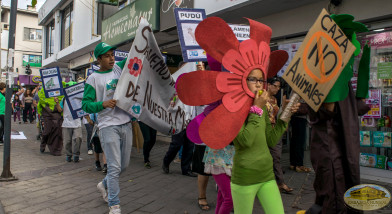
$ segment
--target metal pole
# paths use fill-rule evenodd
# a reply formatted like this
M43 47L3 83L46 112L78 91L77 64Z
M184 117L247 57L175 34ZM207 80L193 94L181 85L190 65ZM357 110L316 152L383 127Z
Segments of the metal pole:
M15 31L16 27L17 5L18 0L11 0L10 19L10 27L9 31L8 50L8 58L11 59L11 63L8 67L8 71L6 76L6 96L4 126L4 144L3 167L3 171L0 178L0 181L7 181L16 180L17 178L12 175L10 168L10 160L11 140L10 136L11 132L11 102L10 104L12 93L11 85L12 83L11 78L13 78L10 72L13 71L14 63L13 57L15 46Z

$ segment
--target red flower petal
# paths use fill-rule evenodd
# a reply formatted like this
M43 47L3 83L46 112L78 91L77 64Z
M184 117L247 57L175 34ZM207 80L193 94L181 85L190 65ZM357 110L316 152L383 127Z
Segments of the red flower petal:
M232 30L224 20L220 18L216 17L210 17L206 19L199 23L195 31L195 36L198 43L205 51L215 59L221 63L224 55L228 50L232 49L237 50L239 45L239 42Z
M217 75L216 82L216 84L218 91L226 93L234 90L241 89L242 89L242 82L241 84L242 78L243 77L236 74L225 72L221 72L221 73Z
M264 74L264 78L267 78L268 66L269 64L270 48L268 44L264 42L261 42L259 46L259 63L262 67L262 70Z
M224 56L222 60L222 63L225 68L231 72L242 76L246 71L249 66L247 64L243 59L240 53L234 50L229 50Z
M202 122L199 129L199 133L201 140L211 148L216 149L221 149L225 147L233 141L237 135L246 119L249 113L249 110L254 100L249 98L241 109L237 112L233 113L227 110L222 104L212 111Z
M195 71L181 75L181 77L177 81L176 87L178 96L183 103L187 105L196 106L209 104L221 99L224 93L220 92L216 89L216 81L217 75L221 72L213 71L206 71L200 70L202 71Z
M258 54L259 56L258 46L254 40L250 39L249 39L240 43L239 50L244 60L248 65L249 67L259 63Z
M268 69L268 78L271 78L275 76L284 65L287 62L288 58L289 57L287 52L283 50L277 50L270 53L270 61Z
M256 21L249 19L248 20L250 24L250 39L254 40L258 46L261 42L265 42L268 44L270 43L271 35L272 35L272 31L270 27L266 25Z
M236 112L240 109L241 109L248 99L251 99L245 92L242 88L237 90L236 90L228 93L223 96L222 101L223 104L226 109L231 112Z

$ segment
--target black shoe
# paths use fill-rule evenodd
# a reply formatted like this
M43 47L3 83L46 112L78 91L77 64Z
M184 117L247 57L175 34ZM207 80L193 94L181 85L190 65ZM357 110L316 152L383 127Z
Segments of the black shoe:
M96 161L95 165L96 163L96 169L97 171L101 171L102 169L100 162L101 161Z
M186 172L188 173L183 173L183 175L191 177L197 177L197 174L194 173L190 171Z
M74 158L73 158L75 163L78 162L79 162L79 157L78 156L74 156Z
M72 160L72 156L66 156L66 160L67 162L71 162Z
M169 167L167 166L164 165L166 164L162 164L162 169L165 174L169 174Z
M146 162L144 165L145 168L150 169L151 169L151 163L150 162Z
M105 175L107 172L107 164L104 164L103 169L102 167L102 171Z

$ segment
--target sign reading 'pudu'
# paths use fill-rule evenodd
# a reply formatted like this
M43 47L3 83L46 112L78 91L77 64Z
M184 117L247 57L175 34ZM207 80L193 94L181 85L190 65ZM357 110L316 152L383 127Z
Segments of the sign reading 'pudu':
M304 100L313 110L317 111L323 102L345 66L351 57L355 50L354 46L339 27L332 19L324 8L321 13L307 34L301 46L286 70L282 77Z

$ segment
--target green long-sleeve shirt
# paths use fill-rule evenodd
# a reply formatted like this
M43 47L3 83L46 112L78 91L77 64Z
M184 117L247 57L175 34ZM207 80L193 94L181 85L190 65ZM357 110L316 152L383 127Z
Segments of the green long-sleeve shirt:
M233 165L231 182L238 185L250 185L264 182L275 179L273 169L273 160L268 147L272 147L276 145L287 128L288 124L279 119L274 127L272 127L268 116L268 113L264 106L262 117L256 114L250 113L247 119L236 138L234 139L235 153L233 160Z

